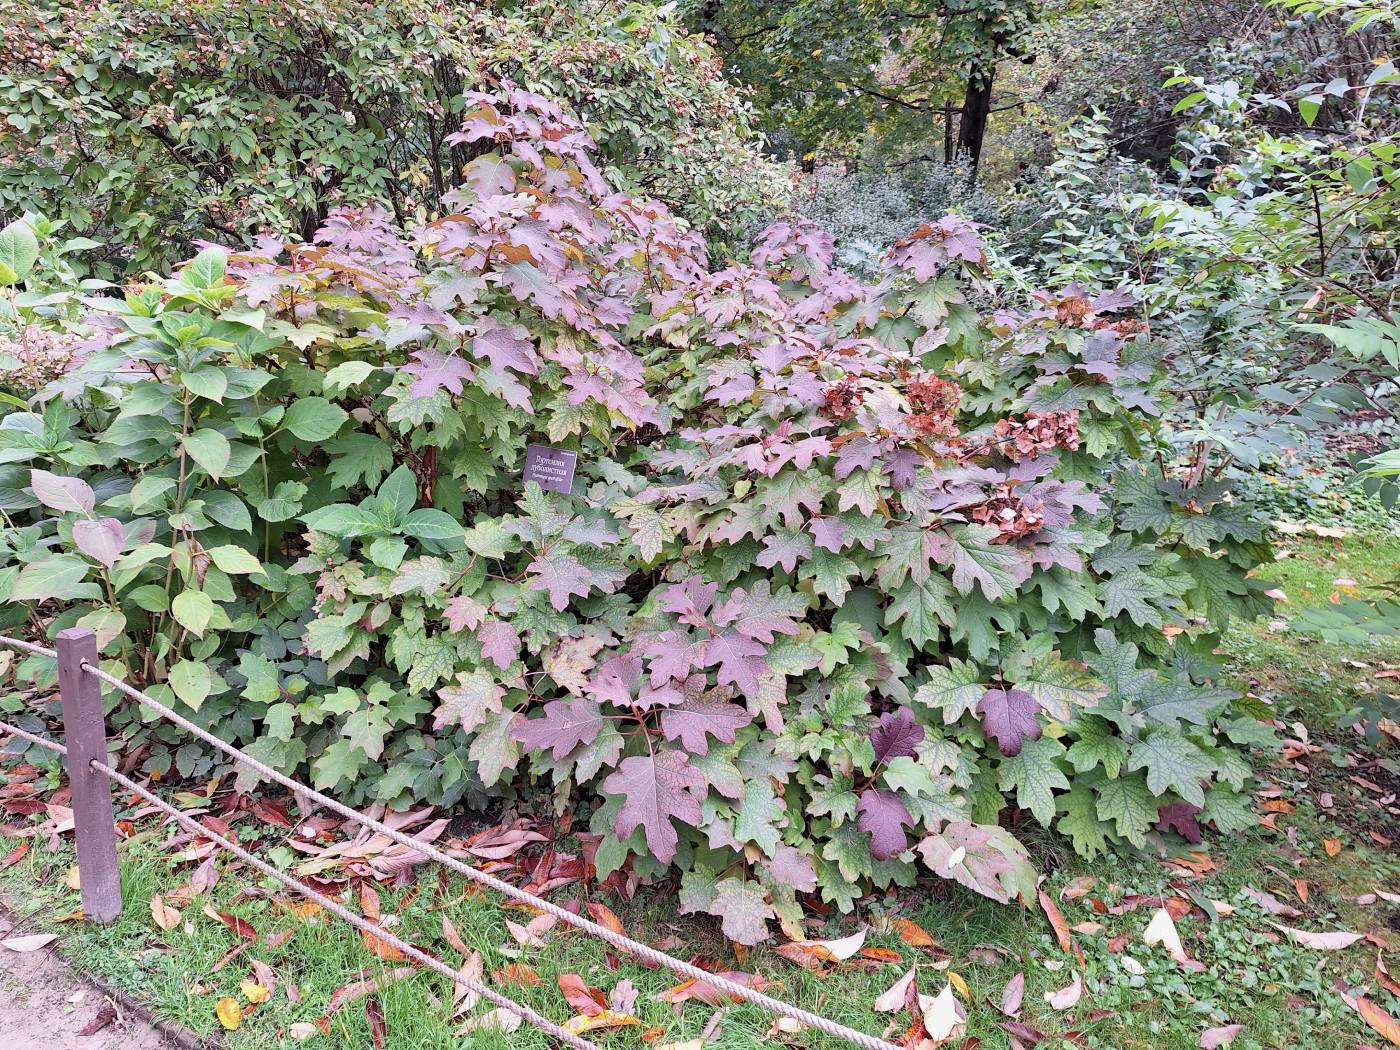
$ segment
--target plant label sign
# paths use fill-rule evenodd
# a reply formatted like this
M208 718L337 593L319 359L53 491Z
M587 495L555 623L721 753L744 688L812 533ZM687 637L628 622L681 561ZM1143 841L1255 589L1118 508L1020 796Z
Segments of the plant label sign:
M528 445L523 475L523 482L535 482L543 489L566 493L571 491L577 464L577 452L534 444Z

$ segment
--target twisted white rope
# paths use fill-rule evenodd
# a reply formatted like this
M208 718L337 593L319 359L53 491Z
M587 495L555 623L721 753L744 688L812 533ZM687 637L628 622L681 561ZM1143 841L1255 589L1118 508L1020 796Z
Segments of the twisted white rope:
M237 844L216 833L168 804L144 787L101 762L93 760L91 766L155 806L190 832L211 840L260 872L318 904L327 911L379 940L392 946L405 956L444 975L470 991L538 1027L578 1050L601 1050L596 1045L561 1027L530 1008L511 999L449 967L439 960L349 910L339 903L268 864ZM8 732L56 753L67 755L67 748L0 720L0 731Z

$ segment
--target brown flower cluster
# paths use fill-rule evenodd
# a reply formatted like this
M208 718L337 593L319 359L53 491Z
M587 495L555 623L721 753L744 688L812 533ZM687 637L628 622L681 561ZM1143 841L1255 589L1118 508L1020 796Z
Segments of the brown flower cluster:
M864 393L859 389L856 377L848 375L827 387L824 393L826 414L836 421L847 420L864 401Z
M909 401L915 412L909 419L912 426L925 439L951 440L957 438L958 430L955 420L955 415L962 392L958 384L931 375L911 377L907 383L906 390Z
M1073 451L1080 445L1079 420L1079 409L1066 412L1029 413L1024 421L1002 419L995 424L994 432L999 450L1008 458L1016 462L1027 460L1057 448Z
M1013 483L1000 483L993 491L991 496L983 503L969 509L968 517L971 521L997 528L1000 534L995 542L1007 542L1037 532L1044 526L1043 501L1038 499L1024 499L1016 494Z
M1087 297L1081 296L1069 296L1056 303L1056 321L1063 325L1073 327L1084 327L1094 311L1091 301Z
M14 389L25 391L37 391L64 374L80 362L83 356L78 349L78 339L66 333L48 330L36 325L29 325L22 329L14 339L0 334L0 360L7 356L19 363L7 368L0 364L0 381Z

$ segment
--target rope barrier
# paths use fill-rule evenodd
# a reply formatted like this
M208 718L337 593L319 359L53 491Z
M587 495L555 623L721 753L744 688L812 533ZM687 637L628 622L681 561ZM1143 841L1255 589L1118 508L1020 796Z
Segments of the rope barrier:
M405 834L291 778L240 751L129 684L84 661L83 670L149 708L246 767L341 816L375 832L509 898L528 905L640 959L705 984L734 999L750 1002L768 1011L868 1050L903 1050L899 1046L778 1000L746 985L708 971L599 924L467 864L433 846ZM51 656L52 651L24 643L18 646ZM0 636L0 644L15 644L15 640Z
M260 872L318 904L327 911L355 927L392 946L405 956L442 974L470 991L538 1027L578 1050L601 1050L596 1045L563 1028L531 1009L452 969L436 958L350 911L342 905L260 859L245 849L209 829L167 803L141 785L101 762L93 760L92 767L153 805L190 832L211 840ZM0 731L11 733L58 754L66 755L67 748L0 720Z

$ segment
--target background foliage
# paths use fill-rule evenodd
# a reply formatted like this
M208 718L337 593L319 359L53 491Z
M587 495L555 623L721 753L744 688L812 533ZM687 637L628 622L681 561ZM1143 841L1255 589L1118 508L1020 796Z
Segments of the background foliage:
M461 167L485 147L446 141L460 124L463 92L510 77L570 102L600 143L600 158L617 184L665 201L698 226L711 227L784 192L783 170L760 157L745 99L721 78L715 57L670 15L647 3L600 0L502 6L361 0L315 2L107 0L98 4L43 0L18 10L0 45L0 211L34 210L65 217L78 231L106 242L127 271L166 265L186 256L193 239L240 241L262 229L309 239L336 207L378 203L407 225L436 215L445 193L462 185Z

